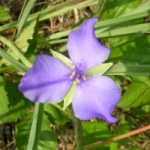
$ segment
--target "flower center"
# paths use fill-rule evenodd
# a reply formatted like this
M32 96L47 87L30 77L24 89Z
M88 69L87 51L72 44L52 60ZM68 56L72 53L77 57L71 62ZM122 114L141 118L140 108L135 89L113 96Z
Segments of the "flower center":
M80 68L75 67L75 68L72 72L70 76L70 79L74 81L72 82L75 84L77 84L86 80L86 76L84 74L83 70Z

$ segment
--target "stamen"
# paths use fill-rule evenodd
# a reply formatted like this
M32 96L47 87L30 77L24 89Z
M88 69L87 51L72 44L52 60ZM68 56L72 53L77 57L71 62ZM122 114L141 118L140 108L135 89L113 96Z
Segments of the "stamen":
M83 75L82 77L85 82L86 78L85 75L84 77Z
M72 65L72 69L76 68L75 67L75 65Z
M77 82L75 83L77 83L81 82L80 81L77 77L75 81Z
M76 84L76 81L74 81L73 84Z
M75 73L77 72L73 71L70 77L70 79L74 79L72 78L77 74Z

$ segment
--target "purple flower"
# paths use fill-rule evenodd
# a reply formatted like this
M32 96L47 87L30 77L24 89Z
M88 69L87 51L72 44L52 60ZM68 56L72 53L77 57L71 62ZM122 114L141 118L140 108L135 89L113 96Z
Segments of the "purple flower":
M65 96L73 83L75 83L77 86L73 99L72 104L75 116L82 120L88 120L92 118L100 118L104 120L108 123L113 123L118 120L111 115L120 98L120 90L112 79L105 76L88 77L85 73L87 70L91 68L101 64L108 58L110 51L109 49L99 43L99 42L96 38L94 31L94 24L98 21L97 18L93 18L86 21L82 24L78 30L75 30L70 33L67 46L70 57L74 65L71 69L65 65L58 59L47 55L41 55L37 56L33 66L23 77L19 86L19 90L23 93L25 97L35 102L46 103L58 102L64 99Z

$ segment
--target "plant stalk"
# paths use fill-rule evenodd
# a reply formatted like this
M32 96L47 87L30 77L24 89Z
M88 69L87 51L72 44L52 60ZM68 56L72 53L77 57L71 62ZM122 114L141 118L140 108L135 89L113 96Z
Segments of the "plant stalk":
M75 134L76 144L77 148L75 149L80 150L84 150L83 138L82 129L81 121L77 118L75 116L72 107L71 109L72 113L72 117L74 128Z

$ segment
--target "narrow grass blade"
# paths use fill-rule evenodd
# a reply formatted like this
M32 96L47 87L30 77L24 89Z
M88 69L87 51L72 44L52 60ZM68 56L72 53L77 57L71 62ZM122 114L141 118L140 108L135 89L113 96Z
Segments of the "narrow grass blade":
M38 145L38 142L41 130L43 115L44 105L39 103L35 103L35 108L33 118L31 129L29 138L27 148L27 150L36 150Z
M29 2L27 4L23 13L20 21L19 20L18 29L17 35L18 37L25 23L30 12L36 1L37 0L29 0Z
M137 76L150 76L150 65L133 65L119 64L115 64L104 74L109 75L122 75Z
M13 52L17 55L19 59L21 59L24 64L28 67L29 67L33 66L31 64L27 59L22 53L17 46L14 45L14 44L4 37L0 36L0 41L4 43L6 45L12 50L13 50Z
M21 71L25 72L29 69L28 68L20 63L12 57L6 53L4 49L0 48L0 56L2 56L4 58L14 66L20 70Z
M36 13L32 15L29 16L26 22L27 23L29 24L30 23L34 20L39 16L39 21L42 21L53 17L58 16L71 10L75 8L75 7L79 9L80 8L81 8L94 5L97 4L97 0L89 0L85 1L82 1L75 5L76 4L71 4L71 2L75 2L74 1L70 1L70 3L67 3L67 2L65 3L69 5L62 5L62 4L57 6L51 7L53 8L47 8L49 9L40 11L40 13ZM1 31L14 27L18 25L18 21L12 23L10 23L0 27L0 31ZM57 11L58 10L60 11Z

